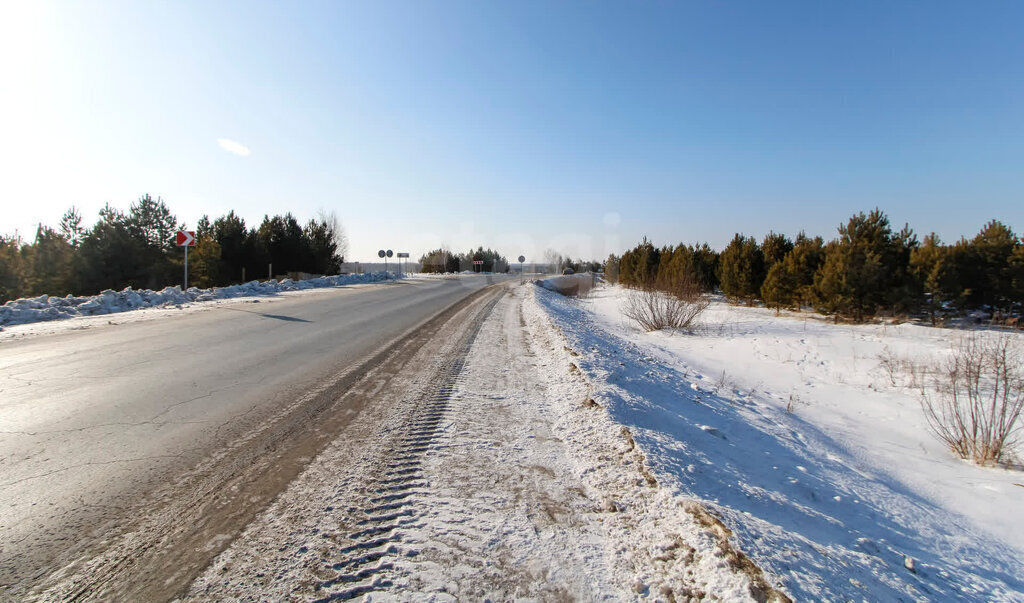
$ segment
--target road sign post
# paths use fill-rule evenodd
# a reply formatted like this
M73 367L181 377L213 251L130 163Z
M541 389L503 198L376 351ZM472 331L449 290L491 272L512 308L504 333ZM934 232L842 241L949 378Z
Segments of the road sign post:
M399 260L399 276L403 273L401 268L402 264L402 259L406 257L405 264L407 270L407 262L408 262L407 258L409 258L409 253L405 252L398 252L396 255Z
M525 256L521 255L517 258L520 264L520 269L521 283L522 285L525 281L524 268Z
M196 235L195 231L177 231L175 238L175 245L184 247L184 268L183 291L188 289L188 248L196 245Z

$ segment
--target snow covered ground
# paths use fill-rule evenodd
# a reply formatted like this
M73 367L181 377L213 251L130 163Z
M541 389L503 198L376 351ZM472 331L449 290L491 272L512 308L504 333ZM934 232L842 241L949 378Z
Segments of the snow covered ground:
M328 599L335 594L365 594L367 600L439 600L468 599L685 600L686 596L727 600L779 600L773 588L800 600L1024 601L1024 471L977 467L954 458L926 429L910 368L942 357L960 332L909 325L834 325L818 317L712 303L697 334L641 332L621 318L622 289L601 287L584 299L569 299L528 284L505 293L479 328L452 383L435 381L462 349L465 325L417 351L393 382L373 377L356 389L376 401L353 419L353 431L330 446L194 583L188 597L203 600ZM185 300L172 290L163 305L129 313L117 320L140 320L260 295ZM88 323L109 316L17 325L2 333ZM115 295L97 304L118 311L131 309ZM468 313L450 322L462 326L473 317Z
M95 296L73 296L55 297L44 295L38 297L10 300L0 307L0 327L88 316L104 315L142 309L180 307L191 303L274 295L284 292L298 291L347 285L363 284L394 280L396 276L390 273L373 273L371 274L339 275L299 281L289 279L262 281L253 281L239 285L201 289L193 287L183 291L180 286L166 287L159 291L145 289L135 290L129 287L120 291L106 290Z
M644 333L623 321L619 309L625 291L615 287L598 289L588 300L566 299L537 287L535 297L580 356L575 361L593 388L592 396L613 421L628 427L658 482L678 498L702 501L731 529L732 541L770 575L770 581L798 600L921 600L1024 601L1024 471L978 467L956 459L927 432L910 371L887 372L884 365L924 364L944 354L961 332L910 325L835 325L806 314L776 316L769 310L712 304L697 335L666 332Z
M311 462L310 466L194 583L187 598L201 600L335 600L361 596L372 601L527 600L686 600L690 597L735 601L755 600L751 594L772 595L759 572L728 546L725 529L695 506L662 487L649 475L631 434L590 402L591 387L574 363L578 357L535 300L532 285L522 285L499 298L468 348L462 348L460 330L475 320L471 314L454 316L447 337L419 348L394 383L367 377L375 402L353 418L351 429ZM456 358L458 379L437 389L430 383Z

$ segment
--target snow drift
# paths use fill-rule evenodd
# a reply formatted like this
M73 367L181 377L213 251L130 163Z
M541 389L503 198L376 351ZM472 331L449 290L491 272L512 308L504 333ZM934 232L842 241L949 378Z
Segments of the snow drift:
M253 281L239 285L201 289L193 287L183 291L179 286L167 287L159 291L145 289L133 290L130 286L120 291L106 290L95 296L77 296L53 297L46 295L9 301L0 308L0 326L64 319L82 316L91 316L116 313L144 308L174 306L190 303L243 297L275 295L281 292L380 282L397 279L393 273L380 273L331 276L299 281L289 279L264 281Z
M617 326L596 303L563 298L538 287L534 295L580 356L576 361L595 387L594 398L615 421L631 429L659 483L681 498L699 501L729 526L732 541L770 575L774 584L798 600L849 600L1020 601L1024 595L1024 571L1019 550L994 535L978 529L975 521L866 456L854 453L849 443L836 439L836 432L813 419L786 411L785 403L767 397L759 386L746 390L715 381L717 377L688 369L675 350L654 344L664 337ZM878 425L866 444L887 446L888 427ZM711 345L708 338L688 340L696 359ZM960 463L952 459L929 457L932 465ZM867 387L850 391L870 404ZM732 350L733 362L743 362L743 349ZM1014 523L1013 511L1006 509L1006 520Z

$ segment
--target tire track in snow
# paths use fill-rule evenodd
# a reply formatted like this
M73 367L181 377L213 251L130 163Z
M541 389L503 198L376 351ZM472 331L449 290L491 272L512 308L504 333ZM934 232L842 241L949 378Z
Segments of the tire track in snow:
M483 323L503 295L503 291L488 302L476 315L461 339L453 355L447 359L437 379L429 389L424 401L409 419L403 435L399 438L382 475L370 484L375 497L368 499L368 506L345 510L359 528L345 537L352 543L337 550L335 558L324 561L334 575L320 581L316 586L320 602L348 600L394 586L389 574L395 567L392 559L399 557L413 557L419 554L414 542L408 542L403 529L415 524L420 515L417 506L418 497L429 485L423 474L423 458L430 453L443 429L445 416L471 346Z

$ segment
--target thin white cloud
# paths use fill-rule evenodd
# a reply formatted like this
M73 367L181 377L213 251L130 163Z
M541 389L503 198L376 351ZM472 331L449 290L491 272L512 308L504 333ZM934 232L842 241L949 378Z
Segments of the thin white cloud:
M222 139L217 140L220 147L226 151L241 156L248 156L250 152L249 148L235 141L228 139Z

